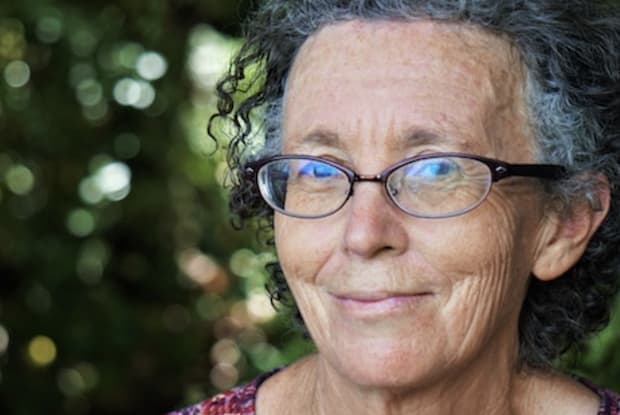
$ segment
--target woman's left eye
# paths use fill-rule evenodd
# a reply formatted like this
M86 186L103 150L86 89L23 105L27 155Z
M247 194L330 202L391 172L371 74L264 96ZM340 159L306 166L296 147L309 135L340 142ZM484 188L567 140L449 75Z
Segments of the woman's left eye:
M309 176L319 178L327 178L334 177L339 175L339 171L334 167L324 163L313 161L311 161L304 164L300 167L298 171L298 175L303 176Z

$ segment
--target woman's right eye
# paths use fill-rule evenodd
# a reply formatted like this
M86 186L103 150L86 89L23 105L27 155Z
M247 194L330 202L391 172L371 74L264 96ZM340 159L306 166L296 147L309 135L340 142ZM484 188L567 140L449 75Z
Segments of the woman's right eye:
M314 161L307 161L301 163L297 170L299 176L305 176L315 178L330 178L338 176L340 173L338 169L328 164L320 162Z

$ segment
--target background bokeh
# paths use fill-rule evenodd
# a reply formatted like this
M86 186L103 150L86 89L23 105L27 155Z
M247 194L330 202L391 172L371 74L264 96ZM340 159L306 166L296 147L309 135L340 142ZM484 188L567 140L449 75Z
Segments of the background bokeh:
M264 290L267 275L263 266L274 258L273 253L256 242L253 230L236 231L229 225L226 203L224 152L206 136L206 122L214 107L214 86L240 42L238 25L250 6L240 0L123 0L105 1L0 0L0 414L156 414L197 401L272 368L291 361L313 349L271 306ZM606 331L561 363L603 384L620 390L620 319L615 319Z

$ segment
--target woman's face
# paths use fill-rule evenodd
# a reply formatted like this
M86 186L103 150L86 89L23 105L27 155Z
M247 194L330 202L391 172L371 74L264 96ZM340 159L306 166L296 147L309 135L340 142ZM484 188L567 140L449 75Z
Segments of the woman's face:
M424 384L466 370L511 366L516 356L518 316L546 224L541 196L532 179L509 179L494 185L488 198L474 210L456 218L422 219L407 215L390 202L380 184L365 182L356 184L353 196L339 212L321 219L298 219L275 214L276 245L284 273L322 359L339 374L362 385L399 387ZM349 22L326 27L306 42L295 61L286 89L283 124L283 153L320 156L336 160L362 174L375 174L401 159L427 152L466 152L517 163L534 161L532 141L524 107L522 66L516 53L506 41L473 29L435 23Z

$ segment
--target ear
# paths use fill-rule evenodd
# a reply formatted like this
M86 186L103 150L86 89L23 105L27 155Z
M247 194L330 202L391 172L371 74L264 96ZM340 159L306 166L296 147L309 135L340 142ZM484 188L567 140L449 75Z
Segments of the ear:
M532 272L539 280L550 281L562 275L578 262L585 251L593 235L599 227L608 213L610 205L610 189L608 180L604 175L598 175L600 185L589 194L567 213L558 213L547 218L543 230L541 243L538 249L538 254L533 265Z

